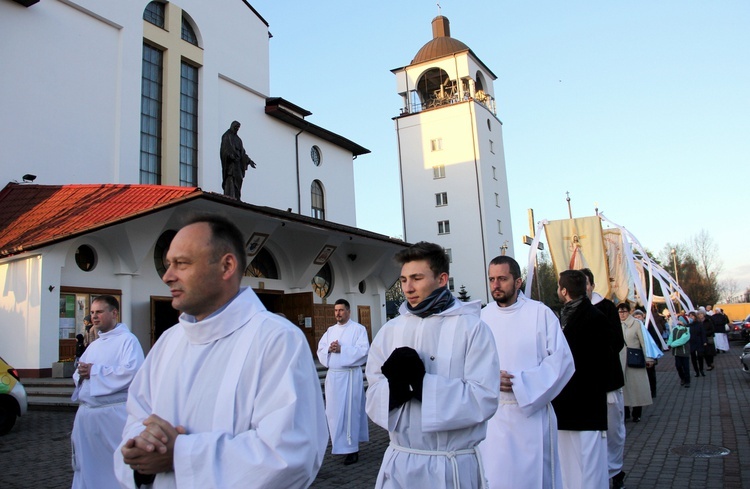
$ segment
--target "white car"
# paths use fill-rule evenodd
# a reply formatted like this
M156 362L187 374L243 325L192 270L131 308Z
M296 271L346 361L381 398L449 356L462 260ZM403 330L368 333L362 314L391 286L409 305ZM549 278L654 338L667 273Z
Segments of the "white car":
M5 435L11 430L15 423L17 417L25 414L27 410L27 397L26 392L21 382L17 371L0 357L0 435Z
M742 368L744 373L750 375L750 343L747 343L743 348L743 352L740 357Z

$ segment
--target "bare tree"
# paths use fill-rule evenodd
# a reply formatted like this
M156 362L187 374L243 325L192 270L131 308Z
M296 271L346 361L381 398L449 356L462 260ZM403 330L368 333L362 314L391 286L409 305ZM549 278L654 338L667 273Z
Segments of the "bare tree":
M697 234L690 238L689 245L691 253L696 261L700 271L706 279L710 281L715 280L718 275L721 271L723 265L721 261L718 257L718 246L714 241L710 234L705 229L701 229Z
M737 280L731 278L723 280L720 284L720 292L722 300L727 303L736 302L741 293L741 289Z

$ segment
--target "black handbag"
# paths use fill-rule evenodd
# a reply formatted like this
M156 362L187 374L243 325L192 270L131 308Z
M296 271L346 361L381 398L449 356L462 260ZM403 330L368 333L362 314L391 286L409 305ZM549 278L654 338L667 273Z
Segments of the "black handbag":
M627 348L627 366L631 368L645 368L646 364L645 357L642 349L638 348Z

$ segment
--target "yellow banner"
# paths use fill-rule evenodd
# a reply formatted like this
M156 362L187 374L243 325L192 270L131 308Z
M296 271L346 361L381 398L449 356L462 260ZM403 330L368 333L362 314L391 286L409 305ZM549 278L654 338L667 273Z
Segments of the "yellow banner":
M610 289L613 297L617 297L618 301L632 300L633 296L629 298L629 277L630 275L623 249L622 236L620 230L616 228L603 230L603 239L608 260L610 283Z
M558 274L564 270L573 269L589 268L594 275L596 284L595 291L605 297L609 297L610 289L609 271L603 238L600 220L597 216L590 217L551 221L545 224L545 232L553 264Z

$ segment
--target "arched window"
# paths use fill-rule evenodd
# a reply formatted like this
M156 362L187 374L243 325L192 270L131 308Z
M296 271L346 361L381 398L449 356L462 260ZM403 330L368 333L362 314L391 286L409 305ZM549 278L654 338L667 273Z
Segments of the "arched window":
M325 221L325 204L323 187L321 182L317 180L314 180L311 185L311 216Z
M331 293L333 289L333 273L329 263L326 263L318 272L311 282L313 290L316 294L322 298L328 297Z
M165 4L161 2L157 1L151 1L146 7L144 11L143 19L156 26L164 29L165 23Z
M431 108L450 103L455 100L458 95L457 90L457 86L455 80L451 80L447 72L439 68L433 68L428 70L422 75L417 84L417 91L424 108Z
M262 248L250 263L244 272L244 276L271 279L280 279L278 269L273 255L266 249Z
M198 41L197 36L190 22L187 18L183 13L182 19L181 38L185 41L198 47Z
M200 71L203 61L203 52L200 48L200 33L188 14L172 2L152 1L144 8L141 112L140 183L191 186L198 186L198 143L200 79ZM179 105L168 105L164 102L173 98L179 93ZM165 131L167 127L179 127L179 132ZM180 73L179 77L166 77L164 73Z

